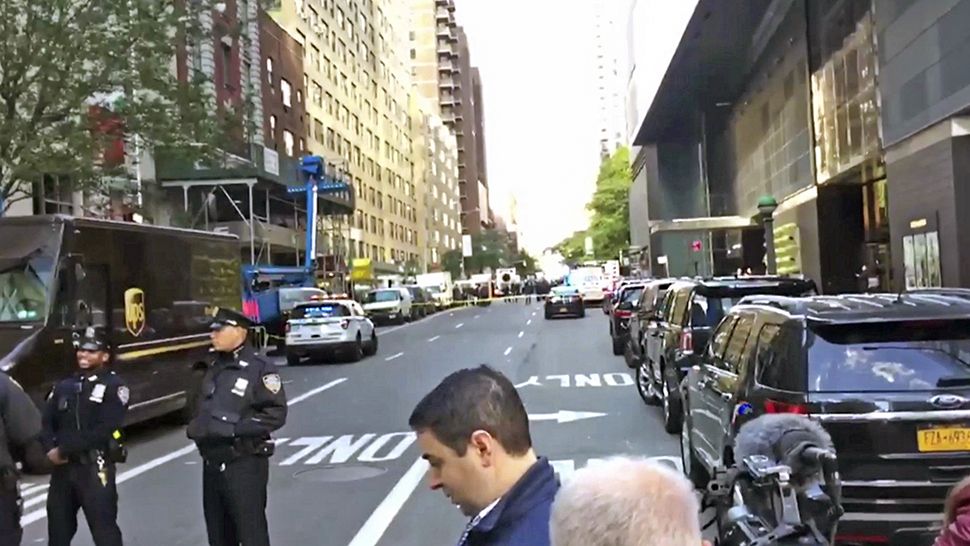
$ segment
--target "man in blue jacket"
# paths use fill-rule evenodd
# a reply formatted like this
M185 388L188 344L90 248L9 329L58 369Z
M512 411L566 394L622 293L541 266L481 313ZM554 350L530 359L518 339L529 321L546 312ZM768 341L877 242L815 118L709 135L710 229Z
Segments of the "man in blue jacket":
M409 418L409 425L417 433L419 446L430 466L430 488L439 490L471 520L458 542L459 546L548 546L550 510L559 486L558 478L548 460L536 456L532 446L527 413L513 384L503 375L487 366L465 369L450 375L420 401Z

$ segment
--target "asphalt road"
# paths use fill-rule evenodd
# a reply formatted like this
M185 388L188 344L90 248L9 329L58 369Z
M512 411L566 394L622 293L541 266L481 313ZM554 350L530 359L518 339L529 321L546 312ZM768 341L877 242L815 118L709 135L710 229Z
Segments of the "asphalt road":
M424 546L456 543L466 521L440 493L429 491L413 434L406 423L414 404L444 376L457 369L487 363L507 374L518 386L531 417L533 441L539 454L550 458L563 475L600 458L620 453L656 457L676 465L679 452L677 438L664 433L658 410L644 405L635 391L632 370L610 352L607 321L598 308L590 309L585 319L544 320L541 306L499 302L487 308L469 308L442 313L405 326L380 329L380 352L358 363L284 368L282 373L291 407L287 425L277 433L277 452L272 460L268 516L274 545ZM129 461L119 468L119 521L128 545L202 545L206 542L202 513L200 460L181 427L161 419L131 433ZM24 544L46 543L46 477L34 477L24 484ZM76 546L93 544L81 515Z

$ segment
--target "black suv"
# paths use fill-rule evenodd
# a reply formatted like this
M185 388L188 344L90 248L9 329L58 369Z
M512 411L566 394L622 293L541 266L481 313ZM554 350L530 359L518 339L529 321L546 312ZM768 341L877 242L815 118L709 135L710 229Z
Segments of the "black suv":
M649 323L656 320L656 310L662 302L669 287L676 281L670 278L648 281L641 295L639 309L632 315L628 324L629 331L627 344L624 355L627 366L631 368L636 368L641 360L644 341L645 330Z
M732 306L745 296L760 294L795 296L811 295L816 293L815 283L806 279L771 276L750 276L686 280L677 282L670 286L656 316L656 320L648 323L641 360L636 372L639 393L646 403L662 405L665 430L672 433L679 432L682 421L682 407L678 388L685 373L697 360L697 354L707 343L712 329Z
M839 544L929 544L949 487L970 473L970 303L966 296L926 293L797 298L757 296L744 299L719 323L699 362L689 372L682 388L686 413L681 439L684 470L696 485L702 485L716 466L732 464L732 441L743 422L765 413L800 413L820 421L832 436L837 451L846 512L839 524Z
M424 288L416 285L407 285L403 287L411 293L412 297L411 320L417 320L433 313L433 300L425 290Z
M642 294L645 286L643 282L626 284L619 288L614 299L614 306L609 315L609 329L612 345L612 351L614 355L622 355L628 339L630 318L636 313L640 306Z

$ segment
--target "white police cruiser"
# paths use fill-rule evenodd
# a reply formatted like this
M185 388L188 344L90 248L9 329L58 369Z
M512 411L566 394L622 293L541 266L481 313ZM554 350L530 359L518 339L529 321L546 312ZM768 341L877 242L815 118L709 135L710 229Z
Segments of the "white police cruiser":
M298 305L291 312L286 325L286 357L289 365L298 365L305 356L315 360L338 353L345 353L351 362L359 361L366 355L376 354L378 347L378 337L373 323L367 316L360 304L352 300L323 300Z

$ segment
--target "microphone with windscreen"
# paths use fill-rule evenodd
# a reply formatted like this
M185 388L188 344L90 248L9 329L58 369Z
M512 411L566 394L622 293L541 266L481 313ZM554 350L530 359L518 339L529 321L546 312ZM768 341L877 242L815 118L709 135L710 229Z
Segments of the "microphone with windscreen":
M737 461L743 461L749 457L761 455L776 463L790 467L792 471L792 481L797 485L802 485L823 470L835 464L835 451L831 436L821 425L805 416L793 414L765 414L743 425L735 438L734 454Z
M789 414L765 414L743 425L735 437L734 454L737 465L729 470L731 498L734 505L727 509L720 528L721 543L729 546L744 545L806 544L823 545L831 544L838 521L844 512L841 503L841 483L838 475L836 455L831 437L820 424L803 415Z

